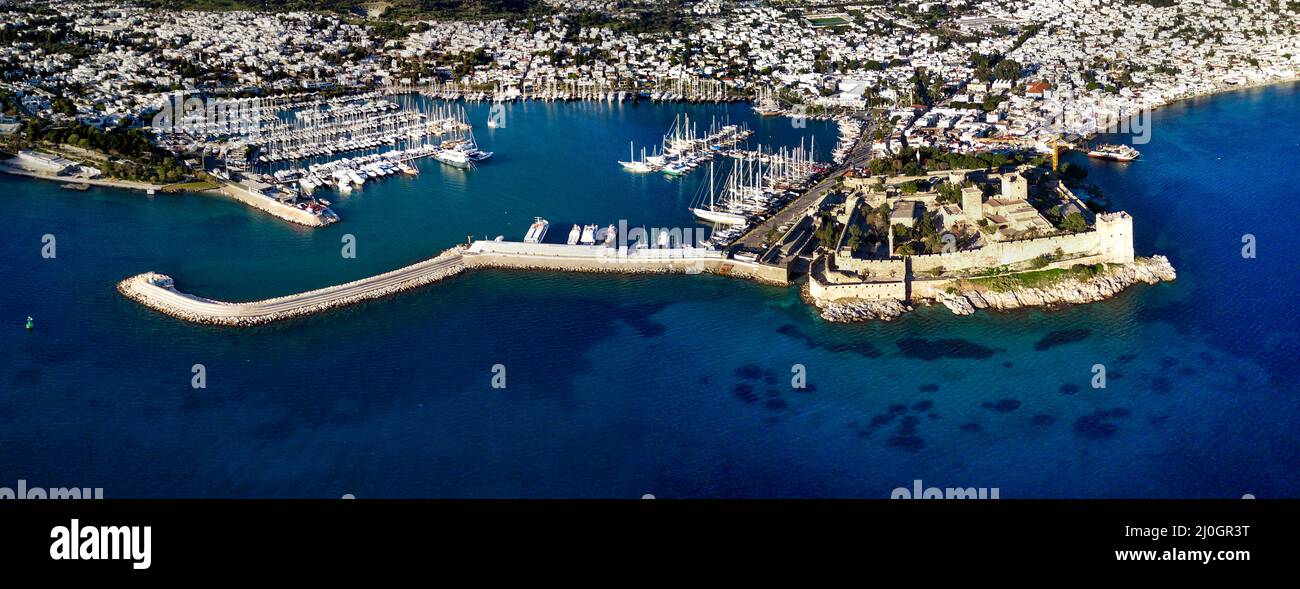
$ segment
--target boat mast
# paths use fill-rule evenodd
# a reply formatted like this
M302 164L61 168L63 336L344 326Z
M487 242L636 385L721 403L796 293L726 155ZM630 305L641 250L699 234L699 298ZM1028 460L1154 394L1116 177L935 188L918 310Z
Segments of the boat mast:
M710 161L709 174L709 207L711 211L714 207L714 165L712 161Z

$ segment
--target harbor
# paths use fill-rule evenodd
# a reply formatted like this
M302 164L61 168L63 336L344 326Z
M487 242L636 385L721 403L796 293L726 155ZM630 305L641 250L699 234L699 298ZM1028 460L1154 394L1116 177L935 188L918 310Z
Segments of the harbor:
M341 218L320 195L317 191L330 190L344 196L372 181L396 175L419 175L418 159L431 158L453 168L470 169L490 159L494 153L480 149L463 108L449 104L412 101L409 96L393 96L370 92L323 99L302 98L273 100L270 106L259 106L258 124L243 129L180 126L166 140L172 143L189 141L212 155L207 174L220 184L220 191L249 206L293 223L314 227L328 226Z
M0 405L0 466L39 487L94 484L115 498L636 498L889 498L894 488L1001 488L1003 498L1266 500L1296 496L1300 481L1289 443L1300 420L1293 287L1292 249L1300 84L1288 83L1181 101L1221 90L1293 80L1300 65L1300 5L1251 2L1001 3L704 2L367 3L357 11L300 3L16 3L6 8L5 160L34 150L58 171L0 174L0 213L16 226L0 236L7 274ZM251 118L266 135L205 119L199 132L159 136L149 120L169 97L264 107ZM700 141L671 159L676 174L652 167L672 135ZM705 138L732 123L753 135L728 147ZM1097 120L1134 119L1128 130L1097 134Z

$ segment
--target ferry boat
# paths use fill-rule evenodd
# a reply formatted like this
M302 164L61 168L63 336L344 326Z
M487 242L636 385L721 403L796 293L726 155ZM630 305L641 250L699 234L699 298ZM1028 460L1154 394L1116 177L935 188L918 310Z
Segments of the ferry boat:
M541 217L535 217L535 221L531 225L524 238L524 243L540 243L544 237L549 227L549 222Z
M573 245L577 244L579 240L581 235L582 229L579 225L575 224L571 230L568 237L567 242L568 245Z
M1140 156L1140 152L1132 147L1124 145L1102 144L1093 148L1088 152L1088 156L1094 158L1116 160L1116 161L1127 162L1135 160Z

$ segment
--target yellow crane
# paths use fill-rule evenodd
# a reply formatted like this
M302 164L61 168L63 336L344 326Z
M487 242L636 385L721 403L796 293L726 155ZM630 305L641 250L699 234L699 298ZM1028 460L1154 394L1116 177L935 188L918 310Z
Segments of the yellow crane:
M1065 143L1061 141L1059 136L1057 137L1053 137L1049 144L1052 150L1052 169L1053 173L1058 173L1060 165L1060 154L1063 148L1069 149L1074 146L1070 143Z

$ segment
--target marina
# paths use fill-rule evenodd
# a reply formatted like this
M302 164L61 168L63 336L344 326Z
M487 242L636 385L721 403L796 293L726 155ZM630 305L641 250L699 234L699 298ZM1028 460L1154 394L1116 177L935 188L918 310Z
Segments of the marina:
M345 196L371 182L395 175L413 176L419 174L418 160L429 157L453 168L470 169L494 156L493 152L480 149L462 107L448 104L421 102L417 108L404 98L382 97L375 92L323 100L300 100L283 104L300 110L281 111L269 130L246 134L251 161L232 154L229 147L220 150L216 166L206 169L209 175L224 184L223 192L279 218L307 226L325 226L338 221L340 216L329 207L331 202L315 195L324 188Z
M723 229L713 234L710 242L720 247L728 245L743 234L750 225L765 220L767 216L799 195L831 168L812 160L813 146L804 149L802 144L796 148L782 148L772 151L764 151L761 146L755 151L734 150L726 153L733 161L729 172L720 187L716 186L714 164L710 163L707 182L702 184L689 211L700 221L722 225Z
M407 149L428 143L433 139L469 129L462 112L451 105L443 105L425 110L405 109L392 99L370 99L358 97L353 100L321 109L293 110L282 113L283 120L258 128L247 140L247 145L256 151L255 162L265 164L339 155L351 152L391 147Z
M643 146L640 159L636 159L635 144L629 144L629 160L617 162L624 169L633 173L660 172L670 176L679 176L695 170L702 164L714 158L715 154L738 145L754 134L743 124L720 124L715 120L711 123L708 131L701 135L688 115L681 117L675 117L672 125L652 154L647 155Z

